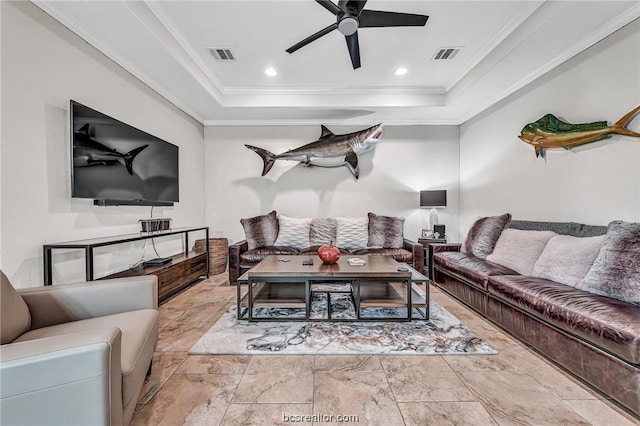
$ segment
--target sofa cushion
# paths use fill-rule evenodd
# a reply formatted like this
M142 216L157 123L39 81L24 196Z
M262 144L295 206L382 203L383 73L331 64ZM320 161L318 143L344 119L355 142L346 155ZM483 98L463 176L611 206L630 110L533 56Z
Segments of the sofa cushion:
M247 243L250 250L255 248L262 247L272 246L274 245L278 235L278 223L276 210L275 210L265 215L248 218L244 218L240 220L244 230Z
M634 364L640 364L640 307L617 300L594 294L545 279L520 276L491 276L489 280L489 293L571 334L581 337L594 344L609 351Z
M258 263L263 260L266 256L271 255L295 255L299 254L299 250L291 247L278 247L273 246L269 247L263 247L249 250L240 254L240 265L254 265Z
M27 305L20 294L15 290L4 273L0 270L0 336L1 344L9 343L15 340L19 336L29 330L31 325L31 316Z
M575 287L585 276L591 267L599 252L605 238L605 235L582 238L564 235L556 235L550 239L534 266L532 276L546 279Z
M395 260L399 262L407 263L411 264L413 260L413 256L411 252L407 250L400 248L370 248L366 249L359 250L354 253L356 255L364 255L368 254L373 255L382 255L391 256Z
M311 222L309 233L309 242L311 247L325 245L336 244L337 238L336 234L337 230L337 223L335 218L314 218Z
M492 253L487 256L485 260L504 266L513 270L522 275L531 276L533 271L534 266L544 249L547 243L556 233L549 231L531 231L512 229L505 229L500 236Z
M511 219L511 215L507 213L499 216L486 217L478 219L472 226L468 233L464 243L461 248L461 252L474 255L482 259L486 259L487 255L491 254L499 237L503 230L509 223Z
M471 282L475 286L486 290L489 277L493 275L514 275L515 271L500 265L489 262L471 254L459 252L438 252L433 255L434 264L447 269Z
M368 248L392 248L399 249L403 248L404 237L403 236L404 218L378 215L370 212L368 214Z
M614 298L631 303L640 304L640 223L632 223L621 221L614 221L609 224L606 237L600 252L586 276L576 287L589 292Z
M310 246L309 239L310 228L312 219L310 218L297 218L279 215L278 220L278 235L274 246L292 247L300 250Z
M340 217L336 219L337 224L336 239L336 246L352 251L368 248L367 247L369 237L368 230L368 217Z
M121 359L123 407L128 405L138 394L141 388L149 366L147 362L151 360L158 334L158 311L154 309L139 310L70 322L33 330L21 335L15 342L22 342L37 339L46 338L81 332L91 331L96 329L117 327L122 331L121 350Z

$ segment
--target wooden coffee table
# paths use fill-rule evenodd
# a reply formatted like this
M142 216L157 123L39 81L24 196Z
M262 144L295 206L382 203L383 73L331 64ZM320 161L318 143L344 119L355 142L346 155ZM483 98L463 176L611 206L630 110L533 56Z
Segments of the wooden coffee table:
M429 319L429 287L427 278L409 266L395 261L392 257L378 255L342 256L335 265L324 265L317 256L274 256L269 256L238 279L237 292L237 318L252 321L305 321L314 320L311 316L312 293L314 285L323 284L342 283L346 285L351 296L356 314L352 320L363 321L410 321L414 319L413 312L418 311L421 319ZM362 308L379 308L379 312L385 312L385 308L406 308L406 317L380 315L368 316ZM298 308L299 314L282 316L259 316L258 308L273 308L277 309ZM364 266L351 266L346 260L357 257L366 261ZM331 318L331 298L327 293L328 318L323 320L337 320ZM416 284L422 282L427 283L424 292L418 291ZM313 265L304 265L303 261L313 259ZM325 288L322 292L331 293ZM397 270L403 266L406 270Z

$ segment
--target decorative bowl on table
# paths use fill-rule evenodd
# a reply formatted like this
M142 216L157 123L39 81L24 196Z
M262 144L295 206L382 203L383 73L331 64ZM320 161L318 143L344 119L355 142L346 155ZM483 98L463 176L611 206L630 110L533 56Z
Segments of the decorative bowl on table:
M335 264L340 257L340 250L336 247L331 244L327 245L320 246L318 250L318 254L320 258L324 264Z

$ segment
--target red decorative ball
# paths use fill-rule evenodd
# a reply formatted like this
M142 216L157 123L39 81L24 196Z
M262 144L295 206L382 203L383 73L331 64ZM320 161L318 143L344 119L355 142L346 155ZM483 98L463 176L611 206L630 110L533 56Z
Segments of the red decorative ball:
M318 250L318 254L320 258L324 264L335 264L340 257L340 250L336 247L329 245L322 245Z

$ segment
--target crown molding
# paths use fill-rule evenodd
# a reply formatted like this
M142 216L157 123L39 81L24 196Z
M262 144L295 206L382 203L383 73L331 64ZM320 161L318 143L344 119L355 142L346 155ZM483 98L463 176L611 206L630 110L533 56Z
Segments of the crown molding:
M203 123L205 127L218 127L222 126L231 127L245 126L249 127L292 126L311 126L328 125L332 126L349 125L372 125L380 123L381 119L375 120L368 119L362 120L356 119L306 119L294 120L266 119L220 120L207 120ZM431 125L459 125L458 120L452 119L439 119L435 120L425 119L412 119L408 120L404 119L388 119L382 121L385 126Z
M139 3L143 3L153 16L153 18L168 34L175 43L163 46L174 58L207 92L211 94L218 103L223 104L224 85L210 69L204 60L190 44L184 35L179 31L171 18L160 8L152 1L144 0ZM141 18L150 20L151 16L141 17ZM186 55L187 61L183 60Z
M471 119L517 91L577 55L581 53L628 24L640 17L640 3L635 3L633 6L609 21L592 32L587 36L535 70L497 94L461 116L459 122L461 124Z
M509 21L489 42L444 85L443 90L446 92L450 91L452 88L486 57L524 22L540 7L544 4L545 0L532 2L518 14Z
M317 95L423 95L442 95L446 94L444 88L440 87L414 86L362 86L358 87L331 86L322 88L306 87L228 87L223 90L224 95L306 95L312 96Z
M56 2L37 0L31 0L36 6L61 24L67 29L92 46L122 69L147 86L162 97L189 116L201 124L205 121L203 117L194 110L181 101L169 91L165 89L163 85L156 81L130 62L111 49L94 37L91 33L83 24L57 8Z

